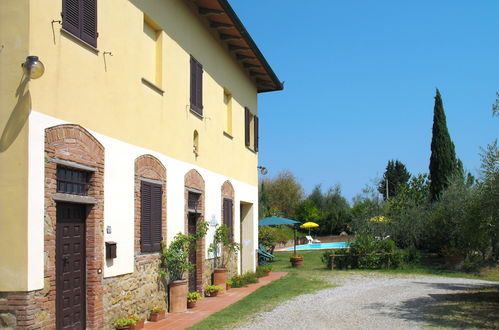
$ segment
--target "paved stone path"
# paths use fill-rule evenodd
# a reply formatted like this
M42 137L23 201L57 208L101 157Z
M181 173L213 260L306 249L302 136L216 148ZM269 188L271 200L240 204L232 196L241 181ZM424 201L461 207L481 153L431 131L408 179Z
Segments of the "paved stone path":
M316 293L300 296L281 304L272 311L260 313L252 323L239 329L380 329L420 329L428 327L425 309L431 308L432 303L445 298L446 295L469 289L499 284L498 282L493 282L465 279L423 276L395 276L376 273L367 273L360 275L341 275L330 280L339 287L322 290Z
M272 272L267 276L259 279L259 283L251 284L246 287L240 288L235 288L231 289L225 293L212 298L205 298L197 302L196 307L188 310L184 313L167 314L164 320L157 322L147 322L145 325L145 329L181 330L198 323L212 314L223 309L228 306L244 298L261 287L286 275L286 272Z

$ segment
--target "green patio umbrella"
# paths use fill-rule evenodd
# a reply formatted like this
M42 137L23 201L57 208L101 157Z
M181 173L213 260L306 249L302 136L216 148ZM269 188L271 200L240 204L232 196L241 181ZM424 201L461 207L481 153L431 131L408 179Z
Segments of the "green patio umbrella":
M283 218L275 216L272 216L259 220L259 226L278 225L294 225L294 255L296 255L296 238L297 240L296 224L297 224L301 223L299 221L291 220L292 219Z

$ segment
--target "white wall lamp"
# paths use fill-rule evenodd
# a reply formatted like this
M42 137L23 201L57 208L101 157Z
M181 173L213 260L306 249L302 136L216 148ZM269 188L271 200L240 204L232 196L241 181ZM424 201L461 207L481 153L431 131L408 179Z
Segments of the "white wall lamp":
M20 66L22 66L24 70L26 75L31 79L35 79L39 78L43 75L44 71L44 67L43 63L39 60L38 56L28 56L25 62Z
M264 175L266 175L268 173L268 169L267 171L266 167L260 166L256 167L259 169L261 174Z

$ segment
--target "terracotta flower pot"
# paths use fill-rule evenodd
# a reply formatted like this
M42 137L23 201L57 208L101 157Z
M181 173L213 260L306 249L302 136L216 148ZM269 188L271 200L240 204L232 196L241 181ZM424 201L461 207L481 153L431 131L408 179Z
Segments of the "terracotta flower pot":
M219 291L211 291L210 293L210 297L214 297L218 296Z
M190 309L195 308L197 301L187 301L187 308Z
M293 267L301 267L303 262L303 257L299 256L292 256L291 258L290 256L290 261Z
M120 327L116 326L115 329L118 330L130 330L132 326L128 326Z
M227 291L231 289L231 284L226 283L226 289Z
M131 327L131 330L136 330L143 329L144 327L145 320L143 319L139 321L136 324Z
M156 322L161 320L165 318L166 316L166 312L162 312L158 313L151 313L150 316L149 320L152 322Z
M222 289L222 293L223 293L226 281L227 281L227 269L225 268L216 268L214 269L213 278L213 285L216 285L221 287Z
M187 295L188 291L187 280L182 280L178 281L173 281L169 283L169 313L179 313L187 311Z

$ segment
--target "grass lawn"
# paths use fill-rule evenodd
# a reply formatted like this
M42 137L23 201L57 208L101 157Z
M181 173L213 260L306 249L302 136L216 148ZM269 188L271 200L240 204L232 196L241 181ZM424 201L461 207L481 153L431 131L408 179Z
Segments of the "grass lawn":
M272 263L274 271L284 271L290 274L261 288L234 304L212 315L189 329L208 329L230 327L237 327L253 317L255 313L271 310L280 303L299 295L315 292L332 286L329 279L336 274L344 274L364 272L373 272L373 270L364 270L332 271L327 269L321 261L322 251L299 251L304 257L303 267L297 268L292 268L288 259L293 253L283 252L276 252L276 262ZM499 287L455 294L442 295L442 299L436 304L424 312L431 326L440 327L476 327L499 328ZM411 274L469 278L495 281L499 281L499 268L485 270L478 274L470 274L461 272L437 269L434 265L420 265L418 266L408 266L394 270L387 270L377 271L392 274Z

